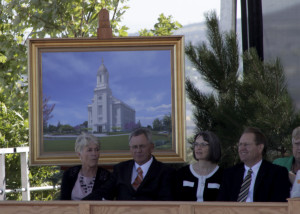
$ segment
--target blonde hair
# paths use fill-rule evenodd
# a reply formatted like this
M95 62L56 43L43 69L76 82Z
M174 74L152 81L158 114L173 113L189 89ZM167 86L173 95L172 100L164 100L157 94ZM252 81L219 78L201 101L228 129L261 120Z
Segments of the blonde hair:
M292 133L292 142L296 141L295 140L300 138L300 126L299 126L295 128Z
M79 152L80 153L83 149L86 146L92 143L96 144L100 150L100 140L99 142L98 138L91 134L85 133L83 133L77 137L75 144L75 152Z

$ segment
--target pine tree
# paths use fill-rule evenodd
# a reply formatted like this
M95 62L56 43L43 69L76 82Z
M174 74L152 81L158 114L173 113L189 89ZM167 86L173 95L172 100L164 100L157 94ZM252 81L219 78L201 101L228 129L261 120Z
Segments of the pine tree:
M238 91L239 95L239 103L244 113L247 113L247 121L246 125L260 127L269 139L268 147L269 158L272 159L272 156L276 156L278 155L283 156L291 149L291 133L294 128L299 125L299 111L296 111L291 97L287 89L285 76L284 75L284 71L279 59L266 63L262 62L254 50L244 53L244 70L243 81L242 81Z
M269 140L269 153L274 157L274 152L279 152L282 156L286 153L290 140L291 131L299 120L299 113L295 111L292 100L287 90L285 80L283 69L278 58L275 62L269 63L265 63L260 60L255 50L251 50L243 54L244 66L243 72L239 72L239 59L238 44L236 34L232 32L222 33L219 28L218 19L215 12L205 14L206 18L208 45L204 42L195 46L190 43L185 47L185 52L192 64L207 83L212 87L212 94L205 93L198 89L190 79L186 79L186 89L188 97L194 107L193 111L196 128L196 132L202 130L210 130L216 133L222 141L222 154L221 165L226 167L234 164L238 161L237 148L237 143L241 133L246 126L254 126L260 128L265 133Z

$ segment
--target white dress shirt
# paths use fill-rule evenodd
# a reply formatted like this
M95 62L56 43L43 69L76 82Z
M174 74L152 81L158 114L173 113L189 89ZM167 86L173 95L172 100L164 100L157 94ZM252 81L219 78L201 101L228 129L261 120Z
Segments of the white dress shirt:
M249 190L248 196L246 200L246 202L253 202L253 196L255 183L257 175L258 172L262 162L262 160L261 160L253 166L251 168L252 170L253 172L251 176L251 182ZM249 169L250 169L250 167L249 167L245 165L244 164L245 170L243 179L244 178L245 178L247 174Z
M144 179L153 161L153 157L151 157L151 159L149 161L142 165L139 165L135 162L134 166L132 170L131 183L132 184L137 176L137 168L140 167L142 169L143 173L143 177Z

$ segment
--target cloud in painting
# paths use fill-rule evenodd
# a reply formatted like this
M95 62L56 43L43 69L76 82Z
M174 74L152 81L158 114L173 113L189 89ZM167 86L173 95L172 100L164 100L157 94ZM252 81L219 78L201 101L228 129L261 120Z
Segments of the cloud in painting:
M163 105L152 107L147 108L147 111L153 112L162 111L169 111L170 113L171 109L171 106L172 108L171 104L165 105L167 104L163 104Z

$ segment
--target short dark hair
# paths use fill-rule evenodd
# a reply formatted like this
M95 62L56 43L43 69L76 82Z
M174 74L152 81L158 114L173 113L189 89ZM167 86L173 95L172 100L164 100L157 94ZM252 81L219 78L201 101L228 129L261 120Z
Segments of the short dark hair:
M152 140L152 134L150 130L146 128L139 128L135 130L129 135L129 144L131 139L131 138L137 136L144 134L143 135L145 136L149 143L153 143Z
M194 141L192 142L195 142L198 137L201 136L202 136L203 140L209 143L209 154L207 160L212 162L214 163L218 163L221 157L221 148L220 141L217 135L210 131L199 131L194 137ZM192 148L193 152L193 156L196 161L197 159L195 155L195 151L194 148Z
M264 145L263 154L264 155L266 154L267 148L267 139L266 137L260 129L255 127L246 127L243 132L242 134L250 133L254 134L255 138L254 140L255 140L256 145L264 144L262 145Z
M255 141L256 145L262 144L266 146L267 144L267 139L263 133L259 128L253 127L249 127L245 128L242 134L251 133L255 135Z

